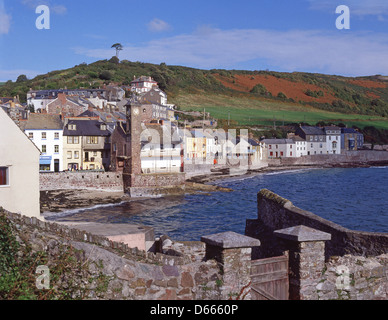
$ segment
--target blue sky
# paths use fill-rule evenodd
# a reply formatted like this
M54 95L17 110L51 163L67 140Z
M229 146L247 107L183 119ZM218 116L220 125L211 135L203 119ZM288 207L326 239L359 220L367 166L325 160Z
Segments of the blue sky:
M29 78L54 70L69 68L84 62L89 63L102 59L108 59L115 54L112 44L119 42L125 47L120 53L120 59L156 63L164 62L170 65L180 65L205 69L222 68L226 69L267 70L290 72L297 71L354 76L381 74L388 75L388 0L382 0L293 0L247 0L243 1L217 0L184 0L144 1L122 0L0 0L0 81L15 80L19 74L26 74ZM37 30L35 23L39 15L35 13L36 7L43 4L50 8L50 30ZM335 22L339 15L334 12L339 5L347 5L350 10L350 29L337 30Z

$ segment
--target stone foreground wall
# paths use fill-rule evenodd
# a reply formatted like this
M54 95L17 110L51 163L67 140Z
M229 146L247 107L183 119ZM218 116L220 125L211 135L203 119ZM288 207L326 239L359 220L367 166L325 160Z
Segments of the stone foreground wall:
M221 298L222 283L219 266L215 260L202 261L205 255L205 246L203 242L175 243L166 239L159 245L162 251L169 254L147 252L131 248L124 244L111 241L104 237L90 234L86 232L54 223L44 222L34 218L30 218L17 214L6 212L0 208L0 214L5 214L17 231L17 239L22 239L32 248L33 252L43 251L47 253L49 257L58 255L59 248L74 249L77 253L76 258L82 267L69 275L64 274L57 285L67 291L70 285L77 285L78 291L87 292L83 299L108 299L155 300L216 300ZM80 298L76 296L72 298Z
M317 299L324 300L388 300L388 254L384 254L376 257L368 257L347 255L340 257L332 257L326 264L322 272L322 276L318 279L318 283L315 287L315 291Z
M66 172L53 173L40 173L40 191L53 190L60 190L83 189L113 191L122 191L124 190L122 174L113 172Z

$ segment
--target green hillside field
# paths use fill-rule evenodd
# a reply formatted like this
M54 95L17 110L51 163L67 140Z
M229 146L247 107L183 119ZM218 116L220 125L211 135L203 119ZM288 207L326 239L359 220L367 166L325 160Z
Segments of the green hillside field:
M313 125L321 121L335 123L333 124L343 123L349 127L355 126L362 128L368 126L373 126L379 129L388 129L388 119L384 117L366 115L342 113L327 111L294 103L290 103L267 100L259 100L248 98L243 96L237 97L233 97L220 94L211 94L189 94L179 95L168 101L177 105L180 110L189 111L205 111L210 113L212 118L229 120L241 126L273 126L275 121L276 126L292 123L307 123Z

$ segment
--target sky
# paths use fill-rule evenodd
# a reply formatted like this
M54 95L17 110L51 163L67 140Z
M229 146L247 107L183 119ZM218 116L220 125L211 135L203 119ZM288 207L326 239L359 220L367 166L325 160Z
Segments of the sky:
M388 0L245 0L241 1L219 0L166 0L162 1L148 0L0 0L0 81L15 80L21 74L26 74L28 78L51 71L69 68L82 63L90 63L115 56L115 50L110 47L115 43L121 43L124 49L119 54L120 60L139 61L159 64L176 65L205 69L266 70L288 72L296 71L348 76L388 75ZM47 20L42 19L42 11L35 12L39 5L46 5L49 10L49 29L38 29L37 22L47 24ZM339 5L345 5L349 10L348 20L344 15L346 11L335 11ZM337 28L337 19L342 26L349 20L349 29Z

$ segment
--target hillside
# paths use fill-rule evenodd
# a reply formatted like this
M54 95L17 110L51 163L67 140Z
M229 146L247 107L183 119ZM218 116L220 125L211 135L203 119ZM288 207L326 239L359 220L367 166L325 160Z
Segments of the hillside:
M119 62L115 57L109 60L103 60L88 64L84 63L68 69L55 71L27 80L22 77L15 82L9 81L0 87L0 96L19 96L22 102L26 99L25 95L29 89L84 88L97 88L110 82L128 86L133 78L143 75L151 76L158 82L161 89L167 92L170 103L174 103L182 110L207 110L214 118L227 119L238 125L269 125L296 122L302 122L314 124L319 121L340 122L361 127L372 126L383 129L388 129L388 82L386 77L377 76L353 78L309 73L289 73L265 71L223 70L203 70L178 66L168 66L163 63L159 65L147 63L124 61Z

